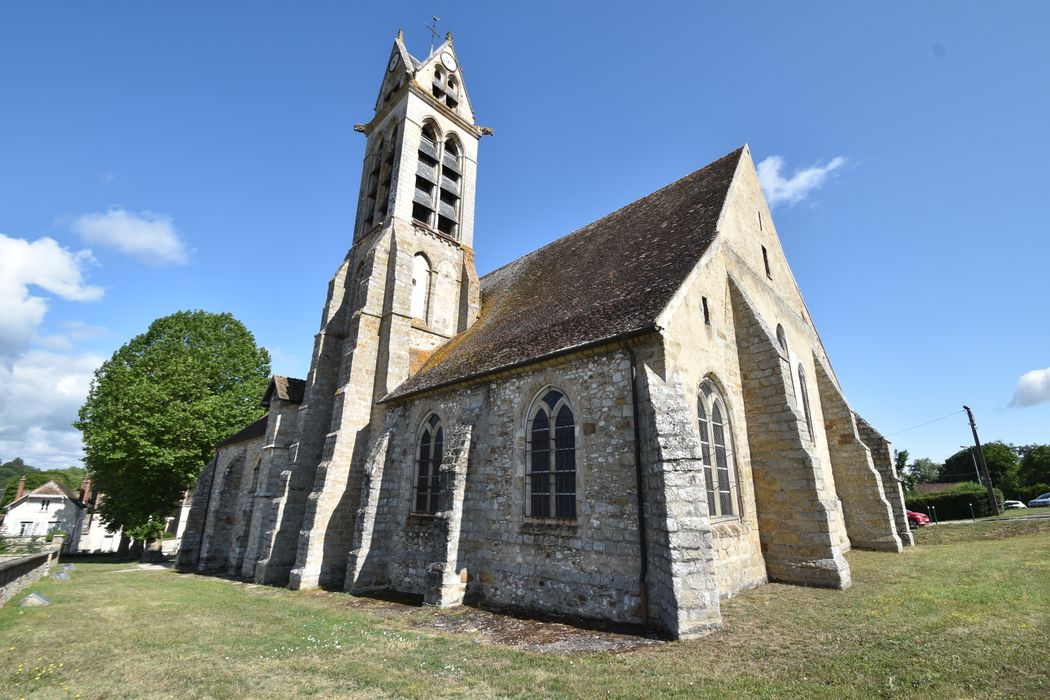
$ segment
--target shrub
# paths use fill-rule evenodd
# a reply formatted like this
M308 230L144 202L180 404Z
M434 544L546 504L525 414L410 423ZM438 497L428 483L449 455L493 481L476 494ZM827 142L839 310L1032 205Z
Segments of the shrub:
M971 519L971 503L973 508L973 514L979 517L993 515L985 487L973 482L964 482L944 490L911 495L906 498L906 506L909 510L928 513L931 506L935 509L937 520ZM999 489L995 489L995 495L1001 510L1003 501L1003 494Z
M1020 500L1027 505L1028 501L1032 500L1045 493L1050 493L1050 484L1042 483L1038 483L1033 485L1023 487L1017 490L1017 500Z

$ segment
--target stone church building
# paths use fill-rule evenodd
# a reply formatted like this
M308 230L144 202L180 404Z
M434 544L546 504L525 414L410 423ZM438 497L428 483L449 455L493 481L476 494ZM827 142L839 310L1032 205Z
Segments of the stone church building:
M423 61L410 56L399 33L391 52L371 122L354 127L368 138L353 243L330 283L307 380L275 376L262 400L268 415L223 442L199 479L177 564L182 571L212 572L297 589L322 586L356 593L388 589L418 595L428 604L451 606L473 599L494 606L650 625L680 639L720 628L720 600L769 581L842 589L852 583L845 555L851 547L895 551L912 544L889 442L853 410L842 391L784 255L746 146L479 279L474 266L474 203L479 140L490 131L477 125L450 36Z

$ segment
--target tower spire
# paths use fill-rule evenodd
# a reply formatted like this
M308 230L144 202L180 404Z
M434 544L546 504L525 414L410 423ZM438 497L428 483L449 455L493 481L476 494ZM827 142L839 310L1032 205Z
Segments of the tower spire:
M432 19L433 21L431 25L425 25L431 34L431 41L430 48L428 56L433 54L435 41L438 33L437 29L437 25L441 18L437 16L433 16Z

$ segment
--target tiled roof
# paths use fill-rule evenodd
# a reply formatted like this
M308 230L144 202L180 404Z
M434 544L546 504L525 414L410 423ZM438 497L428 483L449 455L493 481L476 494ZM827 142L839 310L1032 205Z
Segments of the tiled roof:
M271 380L263 399L262 403L268 406L271 398L275 393L279 399L293 403L300 404L303 399L305 387L305 380L278 375L274 375Z
M689 175L483 277L482 283L482 308L476 324L438 349L417 372L383 400L392 400L654 328L655 321L715 237L717 222L741 155L742 147Z
M219 443L217 447L223 446L247 440L264 436L269 415L265 415L260 418L226 439Z

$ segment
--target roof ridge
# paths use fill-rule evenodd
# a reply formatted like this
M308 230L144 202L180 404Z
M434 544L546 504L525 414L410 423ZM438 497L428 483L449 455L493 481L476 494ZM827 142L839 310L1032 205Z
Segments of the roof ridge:
M742 153L747 146L743 145L707 164L684 175L662 187L639 198L631 201L593 221L577 228L517 258L506 263L482 276L479 281L483 282L488 277L512 265L539 253L549 247L584 230L596 225L630 208L640 204L655 197L668 189L676 186L688 179L721 163L727 159Z

